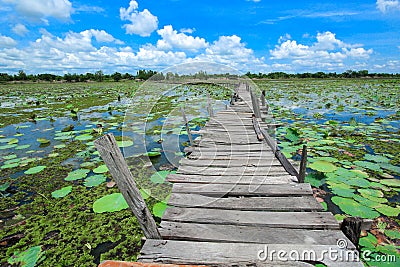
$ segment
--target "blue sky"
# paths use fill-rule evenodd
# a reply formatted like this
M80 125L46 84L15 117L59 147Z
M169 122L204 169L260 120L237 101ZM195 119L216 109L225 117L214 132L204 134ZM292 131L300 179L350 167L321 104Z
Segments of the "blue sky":
M156 1L144 0L133 1L129 0L0 0L0 72L14 73L23 70L28 73L82 73L102 70L106 73L123 72L135 73L139 69L151 69L161 71L166 67L189 62L213 62L223 64L243 72L270 72L274 71L295 72L342 72L349 69L356 70L366 69L372 72L400 73L400 0L338 1L325 1L211 0L160 0Z

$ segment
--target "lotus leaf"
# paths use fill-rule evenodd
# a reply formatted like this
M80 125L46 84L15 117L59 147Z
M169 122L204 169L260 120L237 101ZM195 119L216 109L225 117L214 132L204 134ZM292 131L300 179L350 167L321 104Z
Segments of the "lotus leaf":
M358 216L363 218L372 219L373 219L379 216L379 213L368 207L361 204L353 199L340 197L339 196L335 196L333 197L332 198L332 202L338 206L343 212L352 216Z
M12 183L7 182L5 183L0 185L0 192L3 192L7 190L11 184Z
M151 181L156 184L160 184L164 183L165 180L167 176L170 172L171 171L159 171L155 173L150 177L150 179Z
M153 206L153 207L152 211L154 215L155 216L161 218L162 218L162 217L164 213L167 208L167 204L164 202L159 202L157 203Z
M366 154L364 157L364 159L378 163L389 163L390 159L387 158L387 157L380 155L376 155Z
M383 204L381 204L377 207L375 207L375 211L376 210L381 213L387 216L397 217L400 212L400 209L398 208L394 208L390 206Z
M37 167L33 167L25 171L24 174L34 174L38 173L42 171L47 167L45 166L35 166Z
M310 168L316 170L320 172L327 173L335 171L337 168L335 165L330 162L318 160L309 165Z
M107 177L101 174L97 175L95 175L88 177L85 179L84 184L87 187L93 187L97 186L106 181Z
M360 238L359 243L362 246L368 248L374 249L378 242L377 238L373 235L370 233L368 233L368 235L364 237Z
M69 173L67 177L63 180L68 181L73 181L85 178L90 171L91 170L85 169L78 169Z
M21 252L15 252L13 256L12 257L8 259L8 263L11 264L15 264L22 267L34 267L41 258L43 254L41 250L41 246L37 246L29 248L25 251Z
M92 139L94 137L90 134L83 134L81 135L80 135L76 137L75 136L75 140L84 141Z
M93 211L97 213L112 212L119 211L125 209L129 207L122 194L120 193L112 193L114 194L107 195L97 200L93 203Z
M107 166L104 164L102 165L101 165L97 167L94 169L93 170L94 173L99 174L105 173L109 170Z
M46 144L50 143L50 140L43 138L37 138L37 141L41 144Z
M72 190L72 186L67 186L65 187L64 187L58 190L52 192L51 195L55 198L60 198L64 197L69 194Z
M158 151L149 151L151 152L147 152L147 156L150 157L154 157L161 156L161 153Z
M365 168L375 171L382 171L380 167L380 165L378 165L378 164L367 161L354 161L353 163L358 166L363 167L361 168Z
M391 239L400 239L400 232L396 230L386 230L385 229L384 234L387 236Z
M386 180L381 180L381 184L393 187L400 187L400 180L396 179L384 179Z
M140 191L141 195L144 200L148 199L151 195L151 190L149 189L142 189L144 188L140 189Z

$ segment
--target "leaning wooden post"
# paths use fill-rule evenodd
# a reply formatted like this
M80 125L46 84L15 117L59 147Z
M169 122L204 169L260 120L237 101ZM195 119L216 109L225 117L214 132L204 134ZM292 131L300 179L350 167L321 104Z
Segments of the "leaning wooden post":
M211 94L207 93L207 109L210 117L214 117L213 110L212 108L210 95Z
M261 98L260 96L262 106L265 107L266 106L265 91L264 89L261 94Z
M258 106L258 102L255 96L253 91L251 89L250 92L251 98L254 114L255 114L257 118L261 118L261 114L259 104Z
M193 146L193 140L190 128L189 127L188 121L184 111L184 109L185 108L181 107L181 110L185 125L187 133L188 133L189 141L191 146Z
M300 165L298 180L299 183L304 183L306 172L307 154L307 145L303 145L302 154Z
M363 219L359 217L349 217L344 219L341 225L341 229L342 231L349 240L357 247L358 247L362 226Z
M161 239L161 236L157 228L156 222L154 220L141 195L141 194L127 165L112 133L110 133L97 139L94 143L99 153L109 170L118 187L137 219L147 239Z

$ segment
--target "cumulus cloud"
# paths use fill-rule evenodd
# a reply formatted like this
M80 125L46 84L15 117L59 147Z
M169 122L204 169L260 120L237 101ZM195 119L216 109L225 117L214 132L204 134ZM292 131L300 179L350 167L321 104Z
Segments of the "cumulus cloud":
M400 10L400 4L399 0L377 0L376 3L377 9L378 9L383 13L387 13L385 12L396 10Z
M6 36L4 36L0 34L0 48L4 48L15 47L17 43L15 40L10 37Z
M294 66L307 67L321 70L322 69L332 70L343 67L345 60L367 60L373 52L373 49L366 49L359 44L348 44L336 38L336 34L329 32L318 33L315 42L311 45L306 45L298 43L296 40L288 40L275 46L275 49L270 50L271 60L280 60L289 61Z
M168 25L161 29L156 32L163 38L157 41L157 48L164 50L178 49L194 51L198 51L200 49L205 48L209 45L204 38L190 36L183 33L179 33L173 29L172 25Z
M128 8L120 7L120 16L121 20L126 21L130 21L130 24L123 25L123 28L125 28L127 34L136 34L145 37L150 36L150 34L158 28L158 18L150 13L149 9L145 9L139 13L138 8L138 4L135 0L131 0Z
M52 17L61 20L68 20L73 12L72 3L68 0L2 0L3 2L14 5L17 12L21 15L29 19L34 20L41 20L46 21L46 18Z
M20 23L16 24L13 28L12 26L12 31L18 35L22 36L26 35L29 31L26 27L26 26Z

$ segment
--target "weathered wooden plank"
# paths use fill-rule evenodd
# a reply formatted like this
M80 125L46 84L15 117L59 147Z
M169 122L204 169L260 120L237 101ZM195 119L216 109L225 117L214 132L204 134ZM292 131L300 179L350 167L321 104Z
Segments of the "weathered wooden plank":
M94 144L99 152L99 153L109 170L118 187L138 221L144 233L147 238L161 238L154 220L140 192L128 167L112 133L110 133L101 137L94 141Z
M189 264L221 266L290 266L310 266L299 261L306 261L315 260L321 258L320 262L322 262L331 267L363 267L362 262L356 261L351 261L343 255L349 255L348 250L336 253L337 259L333 260L328 258L326 251L338 250L336 245L316 245L294 244L265 244L231 243L199 242L168 240L147 240L142 248L139 260L143 262L182 263ZM282 255L278 258L278 252L282 250L286 253L288 259L282 262ZM297 252L295 256L289 257L291 251ZM276 253L271 253L272 249ZM353 256L358 256L355 252ZM309 251L313 251L312 255ZM267 254L264 260L265 254Z
M212 196L282 196L297 196L312 195L312 190L310 184L305 183L299 184L280 184L274 185L264 184L260 185L220 184L215 183L211 184L182 183L175 183L172 188L172 192L177 193L188 193L205 195Z
M264 137L261 132L259 123L258 122L256 119L255 115L252 119L253 128L254 128L256 135L258 140L261 141L265 138Z
M334 216L328 212L280 212L258 211L247 211L214 209L200 208L185 208L171 207L166 210L162 218L163 220L179 222L196 223L202 223L226 225L239 225L262 226L297 229L339 229L339 225Z
M200 173L204 175L240 175L266 175L274 173L287 174L286 170L281 166L274 166L260 167L256 166L236 167L214 167L210 166L204 167L194 166L190 166L180 166L176 173L181 174L195 174Z
M266 144L259 143L261 144L240 145L226 145L203 142L197 146L194 150L194 151L199 150L206 152L207 151L241 151L248 152L267 151L271 151L270 147L265 145Z
M313 196L287 197L249 197L241 198L235 197L219 198L199 195L197 194L185 194L173 193L170 198L168 204L177 207L194 207L218 209L246 210L253 211L322 211L323 209L321 205L317 202Z
M193 159L201 157L204 158L210 158L214 159L218 158L223 159L238 159L236 158L245 159L255 158L262 159L274 159L275 155L270 151L263 151L259 152L245 151L247 152L239 151L240 152L234 151L218 151L211 149L204 149L195 148L191 149L191 154L187 157Z
M211 224L189 223L162 221L159 230L164 239L181 240L217 242L234 242L270 244L296 244L319 245L335 245L341 239L348 241L348 249L355 249L355 247L340 230L314 230L296 229L249 226L219 225Z
M236 160L238 159L226 160L201 159L196 159L196 160L184 158L180 160L179 164L182 166L199 166L203 167L207 166L218 167L238 167L255 166L262 167L277 166L281 166L281 164L278 160L274 158L270 160L266 159L256 159L252 158L244 159Z
M241 176L235 175L229 176L225 176L197 175L173 174L167 176L166 180L170 182L177 183L199 183L206 184L210 183L227 184L249 185L270 184L287 184L292 183L297 181L295 176L285 175L271 176L273 175L265 176Z

